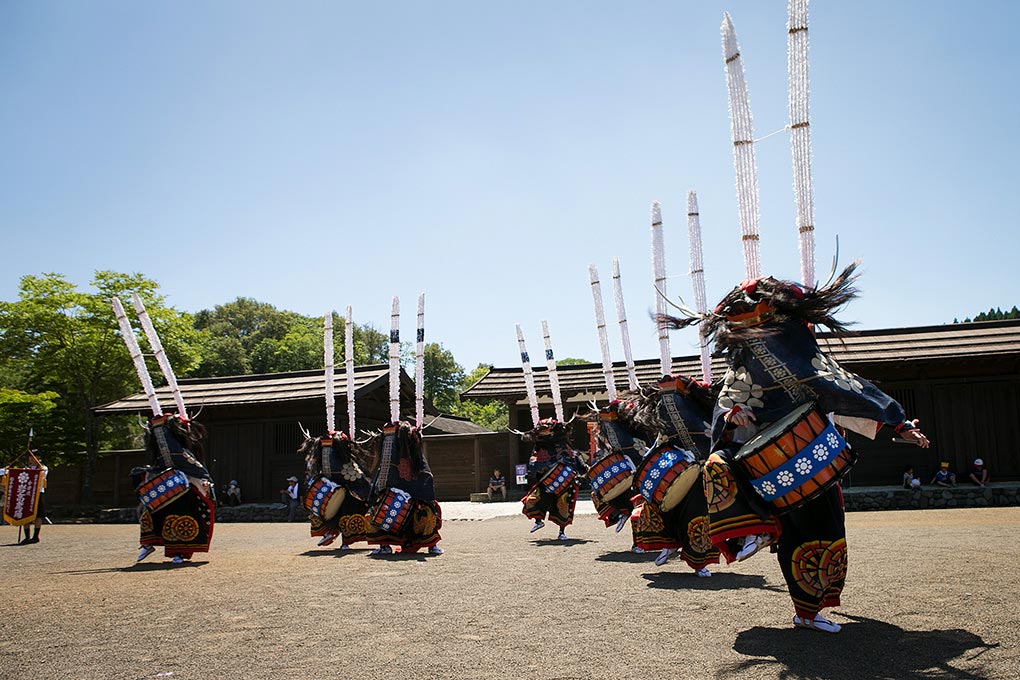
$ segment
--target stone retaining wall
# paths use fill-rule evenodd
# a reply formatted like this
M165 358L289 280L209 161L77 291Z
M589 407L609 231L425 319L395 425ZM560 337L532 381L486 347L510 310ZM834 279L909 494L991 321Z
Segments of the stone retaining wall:
M891 510L939 508L965 508L999 506L1020 506L1020 482L994 483L983 488L971 485L962 485L951 487L930 486L917 489L904 489L897 487L864 487L844 489L844 495L847 511Z

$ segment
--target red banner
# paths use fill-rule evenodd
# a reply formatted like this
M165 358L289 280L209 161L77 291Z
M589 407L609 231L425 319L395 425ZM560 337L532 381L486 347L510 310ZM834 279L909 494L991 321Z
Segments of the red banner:
M16 526L32 523L36 518L44 471L38 468L10 468L7 472L5 490L6 491L3 510L3 517L6 522Z

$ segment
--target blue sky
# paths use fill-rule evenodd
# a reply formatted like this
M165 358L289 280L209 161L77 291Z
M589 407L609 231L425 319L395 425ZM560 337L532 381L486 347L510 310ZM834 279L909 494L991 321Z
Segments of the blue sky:
M84 286L97 268L142 272L158 281L174 307L192 312L245 295L309 315L353 305L356 321L386 328L392 295L403 300L405 337L411 337L416 294L427 292L427 338L443 343L468 370L481 361L509 367L518 362L514 323L521 322L533 354L541 354L541 319L548 319L557 356L599 360L587 269L594 262L608 283L612 257L620 258L635 355L656 358L649 230L649 204L662 201L670 291L690 298L685 195L698 190L710 304L743 278L720 32L723 11L730 10L744 57L757 138L782 128L787 119L785 2L513 2L263 3L7 2L0 4L0 299L14 300L21 275L57 271ZM1017 288L1016 167L1017 3L895 2L814 3L810 19L813 153L818 277L825 279L838 233L842 262L863 259L862 297L843 314L868 329L945 323L993 307L1020 304ZM789 141L782 133L758 144L763 270L784 279L799 277ZM695 334L673 333L673 355L696 354ZM612 336L613 358L622 359L618 335Z

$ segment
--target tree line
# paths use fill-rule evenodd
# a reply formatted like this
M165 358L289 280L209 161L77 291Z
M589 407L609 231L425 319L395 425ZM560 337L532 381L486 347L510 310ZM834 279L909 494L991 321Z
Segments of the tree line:
M85 487L90 489L96 456L100 450L138 447L136 424L126 417L97 418L92 409L139 391L138 379L123 343L110 302L114 295L126 300L135 292L143 300L177 376L198 378L320 369L323 365L323 321L244 297L193 314L168 305L156 282L142 275L98 270L90 283L92 290L80 290L62 274L27 275L21 278L17 301L0 301L0 452L5 462L25 449L30 426L34 431L33 447L47 452L47 463L86 462ZM431 342L424 349L424 391L427 398L443 413L468 417L491 430L507 427L506 406L497 402L482 404L460 400L459 393L482 377L489 366L481 365L468 374L441 343ZM354 324L353 332L355 365L382 363L388 360L388 335L367 324ZM345 319L334 314L334 346L338 365L344 364ZM159 368L150 357L150 375L161 378ZM412 355L409 344L401 353L406 359Z

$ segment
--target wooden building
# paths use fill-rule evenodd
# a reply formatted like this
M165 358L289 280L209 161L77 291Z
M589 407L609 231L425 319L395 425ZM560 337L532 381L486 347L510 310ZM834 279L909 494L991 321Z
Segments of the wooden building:
M180 380L180 389L190 414L206 427L205 449L207 466L218 484L223 485L233 479L239 481L245 501L276 501L291 474L303 479L304 461L295 453L303 440L301 425L317 436L326 430L323 373L319 370L287 373ZM436 479L436 492L440 500L466 500L470 493L483 489L493 466L508 465L515 449L510 433L493 433L465 419L442 415L426 402L425 452ZM359 431L376 431L389 420L388 365L373 365L355 367L356 422ZM116 452L119 462L103 460L97 478L98 497L123 505L135 502L126 476L131 466L144 460L143 452ZM145 394L139 393L97 408L98 415L127 414L151 415ZM337 429L347 431L346 375L341 369L335 376ZM414 420L414 384L408 375L401 369L401 415L406 420ZM168 387L156 390L164 408L174 403ZM111 482L104 477L109 471L117 477Z
M820 345L845 367L872 381L904 405L909 418L920 418L920 426L933 442L930 450L891 442L891 430L884 429L873 442L851 434L861 459L846 481L851 485L898 484L905 465L911 464L926 483L944 460L963 475L976 457L982 458L996 480L1020 479L1020 322L1015 320L855 332L840 338L824 333L819 336ZM501 400L508 404L511 429L528 430L532 425L521 368L495 368L461 395L474 400ZM591 401L604 406L607 396L601 363L558 367L557 371L566 410L586 412ZM541 417L553 416L547 370L534 367ZM673 374L701 375L700 356L673 358ZM643 384L658 380L659 360L637 361L638 380ZM626 371L622 362L613 365L617 390L627 389ZM722 357L713 357L713 376L722 377L726 368ZM527 460L527 449L522 446L517 453L520 461Z

